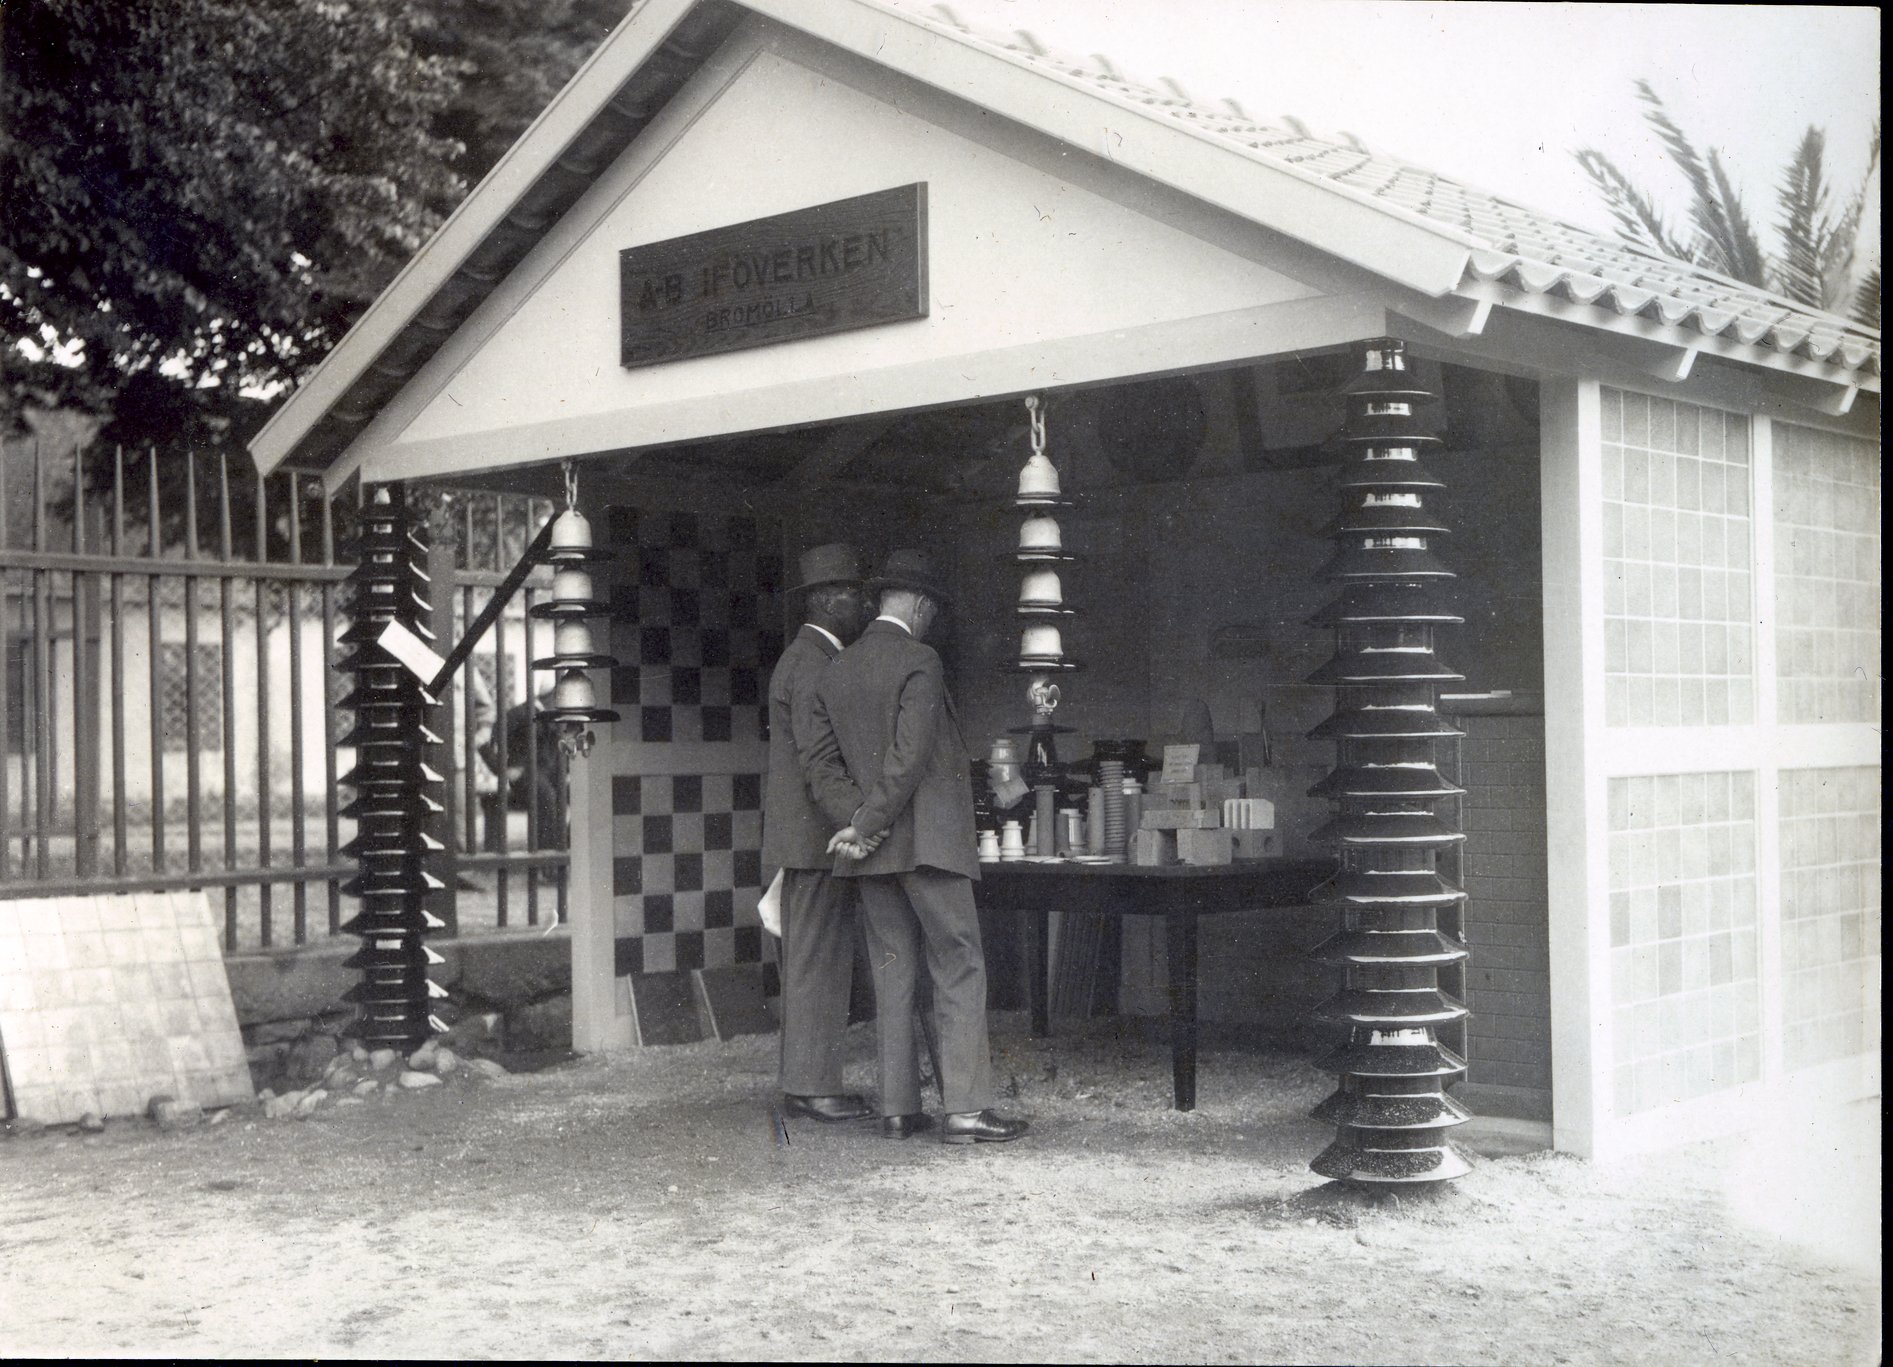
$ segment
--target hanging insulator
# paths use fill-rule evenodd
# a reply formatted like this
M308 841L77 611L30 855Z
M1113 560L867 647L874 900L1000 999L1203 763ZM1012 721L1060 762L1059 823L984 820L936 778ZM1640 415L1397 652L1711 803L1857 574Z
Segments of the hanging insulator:
M1434 656L1434 629L1462 620L1444 607L1439 585L1453 576L1431 549L1446 529L1424 501L1442 483L1420 463L1419 453L1439 443L1419 420L1419 410L1435 398L1409 372L1403 342L1383 338L1362 345L1360 372L1342 388L1348 411L1341 480L1344 508L1327 530L1337 548L1322 572L1342 593L1311 620L1336 630L1336 653L1309 680L1337 688L1336 710L1310 734L1337 742L1337 766L1310 793L1336 802L1338 811L1313 837L1338 849L1342 868L1313 898L1340 911L1342 928L1312 951L1314 960L1343 969L1343 988L1316 1011L1317 1018L1347 1028L1347 1039L1320 1061L1340 1076L1338 1088L1314 1113L1337 1126L1337 1138L1311 1165L1322 1176L1363 1184L1429 1182L1462 1176L1471 1165L1444 1137L1470 1114L1443 1090L1464 1072L1465 1061L1435 1038L1436 1027L1465 1018L1468 1008L1439 988L1437 973L1466 959L1465 945L1438 927L1439 911L1457 907L1466 896L1437 872L1437 855L1465 838L1433 805L1462 791L1437 770L1436 744L1461 733L1437 714L1437 688L1462 677Z
M567 508L554 519L542 561L554 569L552 597L531 607L530 616L554 623L554 653L532 660L532 669L555 671L552 705L537 713L537 722L554 727L566 755L589 753L593 741L592 724L617 721L620 713L597 705L596 690L586 670L616 667L616 658L595 648L590 619L608 616L610 605L595 596L590 565L612 558L610 553L595 547L589 521L577 510L575 477L570 462L566 463Z

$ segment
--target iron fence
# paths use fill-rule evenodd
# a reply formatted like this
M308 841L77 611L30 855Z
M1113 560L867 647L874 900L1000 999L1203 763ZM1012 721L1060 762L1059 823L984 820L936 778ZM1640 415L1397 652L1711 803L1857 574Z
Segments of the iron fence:
M328 500L314 477L285 471L262 479L224 457L24 444L0 444L0 898L201 887L222 899L226 951L294 946L337 934L345 913L339 886L355 869L343 851L353 832L335 781L349 767L336 664L354 502ZM563 816L555 801L533 802L552 766L529 721L532 626L520 602L502 617L443 701L441 763L446 795L440 826L449 876L435 913L459 931L537 923L563 899ZM430 490L417 495L432 515L435 632L455 640L551 508L524 496Z

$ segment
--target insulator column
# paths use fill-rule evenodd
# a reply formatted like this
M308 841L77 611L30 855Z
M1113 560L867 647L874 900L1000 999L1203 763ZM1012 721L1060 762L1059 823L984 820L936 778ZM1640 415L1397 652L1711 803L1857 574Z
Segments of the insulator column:
M362 948L345 963L362 971L361 981L344 996L359 1009L350 1033L368 1048L415 1049L442 1026L430 1015L430 1000L447 994L429 979L428 967L443 960L424 944L425 933L444 926L423 907L426 894L444 886L428 871L429 856L443 847L422 829L427 817L443 809L427 792L444 781L426 761L430 748L442 742L428 725L437 704L414 675L377 642L384 627L397 620L422 639L432 640L425 544L412 528L399 488L383 486L360 511L360 533L353 545L351 623L340 639L353 650L336 668L353 677L353 688L337 705L354 713L355 726L338 744L355 748L356 765L338 781L354 788L356 796L339 814L356 822L356 835L342 850L356 859L360 872L341 891L360 900L360 910L342 929L362 938Z
M1336 631L1336 654L1309 681L1336 687L1336 711L1310 734L1337 742L1337 768L1309 792L1335 801L1339 810L1314 838L1338 849L1340 869L1314 896L1341 912L1341 930L1313 951L1315 960L1344 969L1344 988L1316 1011L1319 1018L1348 1027L1348 1040L1320 1061L1340 1077L1338 1089L1313 1114L1337 1124L1337 1138L1310 1166L1324 1177L1366 1184L1431 1182L1462 1176L1471 1165L1446 1136L1470 1114L1444 1090L1465 1071L1464 1061L1437 1040L1436 1027L1464 1017L1468 1009L1440 989L1437 971L1467 958L1464 944L1439 929L1438 914L1466 897L1437 872L1437 856L1465 838L1433 809L1438 800L1461 792L1437 770L1437 742L1461 734L1436 712L1440 684L1462 679L1434 655L1435 628L1464 620L1442 609L1443 583L1454 575L1433 556L1432 543L1447 530L1423 505L1442 484L1421 466L1418 453L1438 442L1417 422L1417 409L1437 397L1414 382L1401 341L1385 337L1361 344L1361 372L1343 388L1347 409L1342 513L1327 529L1338 549L1322 572L1342 593L1312 620Z

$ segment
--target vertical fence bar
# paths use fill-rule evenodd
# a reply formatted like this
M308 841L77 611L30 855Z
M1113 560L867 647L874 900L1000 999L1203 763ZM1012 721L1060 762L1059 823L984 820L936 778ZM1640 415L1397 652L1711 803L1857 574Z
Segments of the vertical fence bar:
M271 708L268 630L268 579L262 568L268 564L267 533L267 483L260 471L255 477L255 546L252 557L259 570L254 582L256 660L256 719L258 838L257 868L266 869L270 867L272 847L272 800L269 719ZM257 883L258 909L261 947L268 948L273 943L272 906L272 885L264 878ZM226 697L226 712L234 699Z
M502 848L510 848L511 785L509 777L513 761L510 751L510 726L506 722L513 706L511 693L512 675L506 652L506 623L503 611L494 621L496 688L496 709L501 720L497 750L503 793L501 805ZM502 572L505 555L505 518L503 497L496 494L493 499L494 517L493 571ZM496 871L496 926L503 929L509 925L510 870L502 863Z
M5 569L0 569L0 880L11 876L11 822L10 777L12 746L10 682L13 638L11 579ZM11 523L6 478L9 465L5 444L0 441L0 548L6 547Z
M152 872L166 873L165 827L164 736L162 708L162 680L161 577L155 572L146 576L146 615L147 621L151 803ZM148 450L147 494L148 552L154 567L160 559L162 545L158 455L155 446Z
M304 705L302 670L302 609L303 585L298 581L287 585L288 652L290 713L290 801L292 862L299 871L306 867L306 840L304 828L306 809L303 781L304 749L303 739ZM293 471L287 476L289 521L289 560L298 567L303 563L301 531L301 493L299 477ZM295 945L307 943L307 877L302 875L292 883L292 934Z
M124 649L124 575L116 570L110 576L111 614L111 714L114 875L122 878L128 873L128 823ZM124 452L122 446L114 446L114 459L111 545L113 558L123 560L125 552Z
M331 579L324 579L321 590L322 654L324 749L325 863L333 868L339 857L339 812L337 796L336 725L334 701L336 697L335 645L336 641L335 585ZM323 563L326 568L336 565L332 498L321 490L321 530ZM341 926L339 881L331 875L327 880L327 919L329 936L339 935Z
M186 561L188 567L184 576L185 598L185 678L187 870L194 873L202 870L201 731L197 707L199 638L197 581L194 570L200 551L195 451L191 449L186 452Z
M53 805L51 740L53 728L52 604L50 572L36 568L32 575L34 607L34 682L31 707L24 714L32 728L35 778L34 826L35 836L35 861L38 878L48 878L51 810ZM34 446L34 471L35 493L34 532L35 550L42 553L47 550L45 466L43 449L36 439Z
M537 853L545 839L540 810L540 751L538 723L533 711L535 696L534 680L530 671L532 652L532 609L535 604L536 590L528 583L523 594L525 615L522 621L522 651L527 667L523 704L527 708L528 720L525 762L527 796L527 846L529 852ZM529 862L525 870L527 925L538 925L539 875L537 865ZM531 513L529 504L526 514L529 534Z
M96 661L91 653L97 629L98 580L96 573L73 571L68 580L71 598L69 613L72 626L72 696L74 872L77 877L92 878L98 876L98 790L100 773ZM73 482L71 543L75 559L86 555L86 525L92 511L85 501L86 476L83 445L74 443L71 466Z
M237 761L235 737L234 678L235 643L233 581L227 574L219 577L218 587L221 651L220 676L223 759L223 789L222 804L225 871L237 867ZM219 451L219 547L222 561L227 565L233 560L232 516L227 453ZM225 947L227 952L236 950L238 925L238 889L233 885L225 887Z
M462 728L462 819L461 844L468 852L477 852L480 847L475 831L481 816L476 765L485 763L478 754L476 732L476 661L470 656L464 663L460 680ZM470 574L473 567L472 536L472 497L463 495L460 543L456 564L468 572L468 582L462 582L458 596L445 592L441 598L448 603L451 621L455 623L454 639L467 629L473 619ZM457 609L458 617L451 616Z

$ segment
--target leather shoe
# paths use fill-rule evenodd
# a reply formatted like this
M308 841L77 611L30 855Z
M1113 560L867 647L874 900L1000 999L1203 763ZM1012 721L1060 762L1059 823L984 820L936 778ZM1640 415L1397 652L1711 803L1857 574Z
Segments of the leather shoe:
M883 1116L881 1120L881 1133L883 1137L895 1140L904 1140L916 1134L930 1130L934 1124L932 1117L922 1112L913 1114Z
M942 1143L949 1144L992 1143L1015 1140L1025 1134L1028 1128L1027 1121L1002 1118L990 1109L974 1113L951 1114L945 1118L942 1130Z
M871 1106L861 1095L843 1094L827 1096L799 1096L783 1094L783 1108L787 1113L826 1123L835 1123L868 1118L873 1114Z

